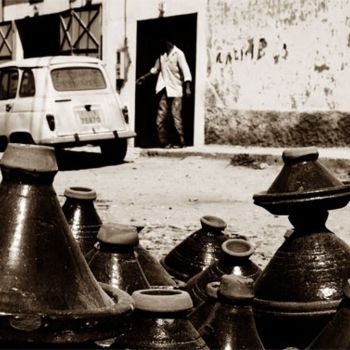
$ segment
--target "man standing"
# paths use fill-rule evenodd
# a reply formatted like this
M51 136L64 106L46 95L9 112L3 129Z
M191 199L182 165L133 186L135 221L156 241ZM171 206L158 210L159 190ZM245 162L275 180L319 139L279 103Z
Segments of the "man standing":
M160 54L154 65L148 73L137 80L137 84L141 84L147 76L158 74L158 78L156 86L156 93L159 101L156 120L158 136L161 146L166 148L175 147L185 147L185 142L182 115L182 107L183 89L186 97L191 96L191 90L190 85L192 78L190 70L183 51L178 48L170 40L166 39L161 41ZM167 127L168 123L169 110L175 126L178 136L179 144L175 145L171 145L169 137L169 131Z

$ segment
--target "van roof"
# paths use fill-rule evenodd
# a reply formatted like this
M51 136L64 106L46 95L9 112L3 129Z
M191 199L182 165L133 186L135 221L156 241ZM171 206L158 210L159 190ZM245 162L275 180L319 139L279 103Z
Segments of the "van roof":
M13 67L27 67L25 68L34 67L39 67L57 65L68 63L69 64L78 64L82 63L97 64L101 63L101 60L93 57L81 56L47 56L43 57L36 57L10 61L0 64L0 68Z

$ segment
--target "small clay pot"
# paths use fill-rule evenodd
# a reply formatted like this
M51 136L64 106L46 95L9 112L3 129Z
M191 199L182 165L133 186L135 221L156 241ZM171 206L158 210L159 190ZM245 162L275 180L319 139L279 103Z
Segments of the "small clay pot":
M213 311L208 318L205 326L200 329L200 333L210 349L222 350L231 349L264 349L263 345L258 334L255 323L252 306L252 302L254 295L253 280L245 277L233 275L224 275L221 279L220 286L217 293L217 301Z
M88 264L96 279L111 286L125 291L130 294L136 290L150 288L150 286L135 253L134 248L138 245L139 241L136 228L130 226L105 223L101 227L97 236L97 242L94 249L89 252L85 257Z
M64 193L66 200L62 207L63 212L70 227L71 231L81 250L84 255L92 249L96 241L97 234L102 224L102 222L95 208L94 203L97 196L95 190L85 187L68 187Z
M223 220L217 217L207 215L209 216L204 216L200 219L202 228L189 236L166 255L161 261L162 264L167 271L178 280L186 282L190 278L203 270L213 262L218 260L222 253L221 244L229 238L223 232L227 225Z
M261 269L256 264L250 260L250 258L256 248L251 242L246 239L227 239L222 245L222 254L218 261L211 264L208 268L191 278L187 283L184 289L189 292L193 301L195 308L202 303L207 301L208 297L206 291L206 287L208 283L220 280L223 275L230 275L230 274L252 278L255 281L261 273Z
M122 336L118 338L111 348L146 349L190 350L208 349L205 343L186 316L193 304L188 293L180 290L168 289L150 289L135 291L132 295L135 305L135 310L124 330Z

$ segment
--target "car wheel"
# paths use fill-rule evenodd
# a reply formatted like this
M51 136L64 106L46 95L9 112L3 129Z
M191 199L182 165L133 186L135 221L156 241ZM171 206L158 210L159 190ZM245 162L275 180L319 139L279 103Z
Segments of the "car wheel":
M112 140L106 141L100 145L101 150L102 154L106 160L114 164L117 164L122 163L126 155L127 151L127 139L120 139L118 140Z

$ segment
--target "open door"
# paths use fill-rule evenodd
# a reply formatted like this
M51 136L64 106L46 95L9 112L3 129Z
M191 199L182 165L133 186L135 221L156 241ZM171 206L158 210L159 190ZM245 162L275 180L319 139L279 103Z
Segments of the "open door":
M196 40L197 14L191 14L187 15L165 17L148 20L138 21L137 26L137 43L136 78L146 74L154 64L158 56L159 40L165 27L170 32L175 45L184 52L192 74L192 96L188 99L183 98L183 108L182 113L186 145L193 145L194 115L195 77L196 51ZM157 101L155 91L157 76L152 76L141 85L136 85L135 126L135 130L137 134L135 141L135 146L146 148L155 147L159 146L156 127L156 123Z

